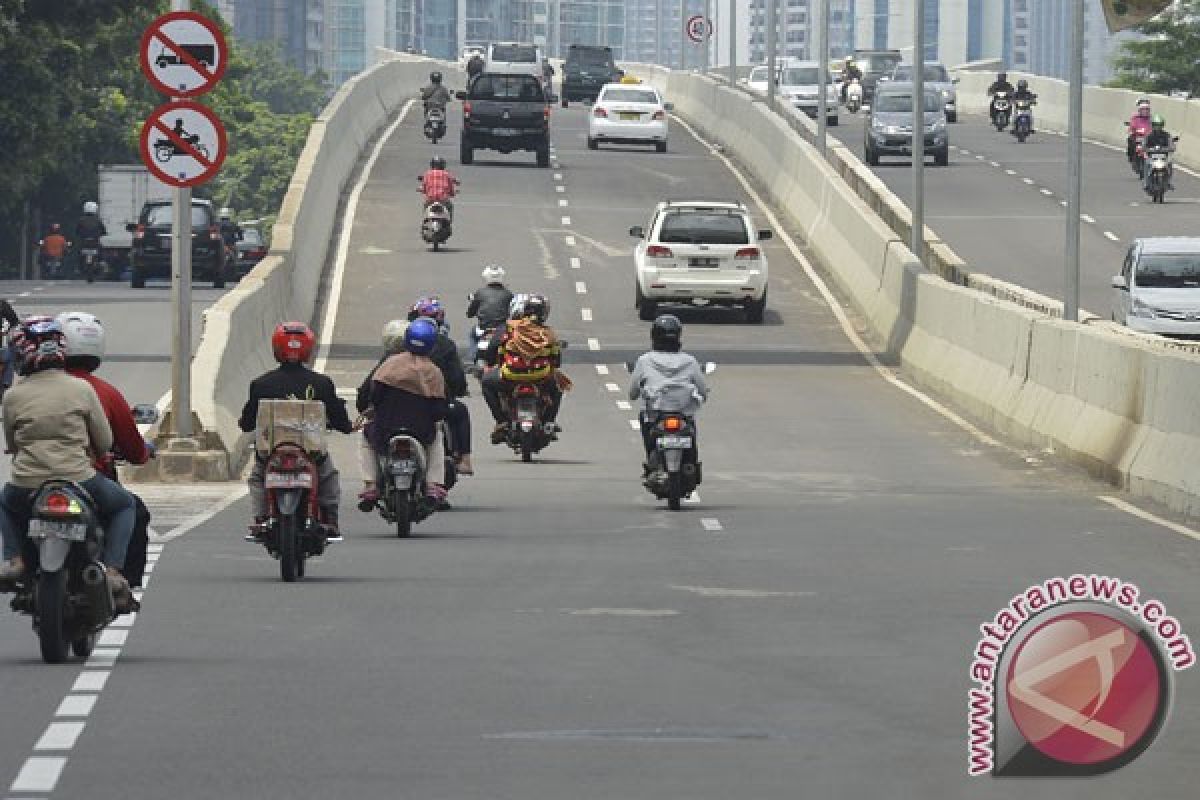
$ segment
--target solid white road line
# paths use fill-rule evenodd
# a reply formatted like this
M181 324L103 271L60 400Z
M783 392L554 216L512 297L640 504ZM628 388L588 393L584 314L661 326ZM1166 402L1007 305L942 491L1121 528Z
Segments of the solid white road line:
M581 317L583 321L589 321L589 322L593 320L593 314L591 308L581 308Z
M32 757L26 760L10 788L14 792L50 792L55 788L66 763L66 757Z
M73 721L71 722L54 722L50 723L40 739L34 746L34 751L55 750L69 750L73 748L79 736L84 730L86 722L82 721Z
M1200 542L1200 533L1181 524L1167 520L1133 505L1117 497L1100 495L1098 499L1122 511L1145 521L1153 523L1179 534Z
M320 333L318 355L314 363L314 370L324 373L333 336L344 277L345 267L359 198L385 145L405 118L416 100L408 100L396 119L378 139L348 198L341 224L330 287Z
M586 283L578 280L575 284L575 291L579 294L586 294L587 290Z
M1108 230L1104 231L1104 236L1112 241L1116 242L1120 241L1119 237L1114 233Z
M581 269L581 259L577 257L570 257L569 264L571 269Z

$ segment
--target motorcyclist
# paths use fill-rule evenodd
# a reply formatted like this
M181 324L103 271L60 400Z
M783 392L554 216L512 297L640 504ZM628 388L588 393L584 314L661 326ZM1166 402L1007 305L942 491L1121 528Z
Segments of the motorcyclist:
M429 73L430 84L421 89L421 97L426 115L433 108L444 111L451 99L451 93L443 84L443 77L441 72L436 71Z
M1016 89L1012 96L1014 105L1019 101L1028 101L1032 107L1037 102L1037 94L1031 91L1027 80L1021 78L1017 84ZM1032 109L1031 112L1031 123L1030 127L1032 132L1033 127L1032 122ZM1013 115L1013 124L1015 129L1015 115Z
M227 264L233 265L237 259L236 244L244 238L243 230L233 219L232 209L224 207L219 210L219 231L225 251Z
M861 82L862 78L862 72L855 61L853 56L848 55L845 59L841 73L841 99L844 105L847 99L847 93L852 80L856 79Z
M430 358L442 371L446 390L447 410L446 423L449 428L455 463L460 475L474 475L471 457L471 421L467 405L460 400L468 394L467 380L457 346L445 326L445 310L438 297L422 297L417 300L409 311L408 318L410 322L420 318L432 319L438 327L438 337Z
M1128 123L1129 133L1127 137L1127 159L1132 162L1136 154L1137 140L1148 135L1152 131L1151 119L1152 113L1150 100L1146 98L1140 98L1137 103L1135 110Z
M20 319L15 310L6 298L0 298L0 361L3 365L0 371L0 396L12 386L17 366L18 354L11 340L10 336L20 324Z
M643 401L639 416L645 450L648 458L654 448L653 429L658 413L673 412L682 414L693 420L709 392L701 366L694 357L682 351L682 324L675 315L663 314L655 319L651 328L651 340L652 350L639 357L632 372L629 394L630 401ZM648 463L645 468L648 475L650 469Z
M480 54L476 53L467 61L466 70L468 77L468 85L472 84L484 71L486 64L485 60Z
M11 337L21 358L20 372L26 378L7 392L3 399L3 428L8 447L14 454L11 479L0 494L0 524L5 562L0 567L0 580L19 578L25 570L23 557L32 510L32 502L42 484L50 480L69 480L80 484L96 502L105 527L103 561L118 610L129 611L135 607L129 585L122 573L135 522L135 500L123 487L94 470L89 453L105 453L113 446L113 435L99 397L88 384L66 373L66 344L62 326L53 318L41 316L26 318Z
M441 156L434 156L430 162L430 168L421 176L418 191L424 195L424 207L436 202L444 204L452 219L454 214L454 208L453 199L456 195L459 181L453 174L448 171L445 158Z
M309 326L300 322L287 322L276 326L271 339L273 354L281 366L254 379L250 384L249 395L238 423L242 431L251 432L256 430L260 400L273 399L317 400L324 404L328 427L343 433L352 433L353 425L347 414L345 403L337 394L335 385L329 377L305 367L315 348L315 335ZM342 541L339 524L340 479L331 455L327 453L316 458L318 477L318 502L327 541ZM268 516L267 502L263 485L266 459L257 453L248 482L254 520L246 539L257 542Z
M1151 121L1151 132L1146 136L1143 146L1147 152L1153 149L1165 149L1173 153L1175 149L1175 139L1165 128L1165 120L1160 114L1154 114ZM1143 174L1144 188L1148 189L1151 172L1149 159L1143 167ZM1167 173L1167 188L1173 190L1173 185L1171 181L1173 176L1173 165L1168 160Z
M75 236L79 248L100 250L100 239L108 233L102 221L98 215L98 204L92 200L84 203L83 214L77 222Z
M470 362L474 363L477 357L480 338L475 331L481 331L485 336L505 323L514 295L504 284L505 270L501 265L489 264L482 271L484 286L472 293L466 312L467 318L476 318L476 324L472 329L470 335Z
M515 299L507 322L497 330L487 347L485 359L492 367L485 372L481 381L483 392L496 424L490 440L497 445L508 439L509 423L500 395L509 396L516 385L526 383L536 384L544 397L550 400L544 412L543 422L555 425L556 432L562 429L555 423L561 404L563 388L570 388L570 382L557 370L561 364L561 345L555 333L547 324L550 303L541 294L531 294L520 303Z
M995 119L997 114L995 106L995 94L1003 92L1012 95L1014 91L1014 86L1007 80L1007 73L1002 71L997 74L997 79L989 86L987 93L992 99L989 105L989 114L994 124Z
M403 350L386 358L374 371L370 381L369 402L371 418L366 427L367 436L375 455L386 454L390 438L397 430L406 429L421 442L427 453L426 496L437 506L445 499L444 455L439 457L437 423L446 417L446 387L442 372L430 358L438 340L438 328L432 319L418 318L407 324L403 336Z
M127 400L117 388L94 374L101 364L106 351L105 334L101 321L94 315L81 311L61 312L56 319L63 328L66 347L66 369L68 373L87 382L97 394L113 434L114 443L110 452L98 455L93 462L97 471L114 481L118 481L115 459L120 458L134 465L145 464L153 454L153 447L142 437ZM124 574L132 587L141 586L148 545L149 510L135 493L131 492L136 503L136 520L131 540L126 554Z
M57 223L50 225L50 232L39 242L41 263L44 270L49 269L51 263L56 262L60 271L69 243L61 231L61 226Z

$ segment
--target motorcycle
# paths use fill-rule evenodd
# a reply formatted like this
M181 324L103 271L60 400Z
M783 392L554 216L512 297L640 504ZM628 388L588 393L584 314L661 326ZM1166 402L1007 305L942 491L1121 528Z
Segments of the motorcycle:
M682 500L692 494L702 481L702 466L698 455L696 422L694 418L680 412L668 411L646 411L653 446L648 456L643 481L644 487L658 499L667 499L669 510L680 511ZM712 374L717 369L713 362L705 362L704 367L705 374ZM626 363L627 371L633 372L633 363Z
M1164 203L1165 195L1170 187L1169 179L1170 175L1170 149L1165 147L1154 147L1146 150L1145 156L1147 173L1144 186L1146 193L1150 195L1153 203Z
M88 283L93 283L101 270L99 258L100 252L99 245L92 243L84 243L80 248L79 254L81 275L85 278Z
M42 263L43 277L57 279L62 277L64 264L63 259L58 257L44 257Z
M852 78L846 88L846 95L845 106L850 113L856 113L862 107L863 96L861 83L858 78Z
M321 524L318 500L318 473L315 461L316 455L293 443L280 443L267 456L264 480L268 511L268 518L259 531L259 540L271 555L279 560L282 581L292 582L305 575L307 558L323 555L326 545L326 534Z
M452 233L452 218L448 207L442 202L435 201L427 204L421 226L421 237L436 252L450 237Z
M542 450L557 438L558 427L555 423L543 421L543 416L550 399L544 396L536 384L518 384L508 398L504 400L508 410L509 422L507 437L504 443L521 456L522 462L528 463L532 461L532 456Z
M1002 131L1007 128L1010 120L1011 112L1011 103L1009 97L1009 93L1005 91L998 91L993 95L993 99L991 105L991 115L992 121L998 131Z
M193 157L193 153L180 147L172 139L156 139L154 145L155 157L157 161L165 163L172 159L175 155ZM207 161L210 157L206 145L200 143L200 136L196 134L191 134L182 137L197 153Z
M402 429L390 436L386 455L378 458L380 479L380 496L375 506L387 522L395 524L398 537L403 538L410 536L412 525L420 522L432 515L436 509L434 503L425 494L425 480L427 472L427 456L424 446L410 431Z
M440 139L445 137L446 133L446 113L444 108L432 107L426 110L424 125L424 135L429 139L431 143L436 145Z
M1033 131L1033 122L1032 107L1035 101L1026 98L1022 98L1015 101L1015 117L1013 125L1013 133L1017 138L1020 143L1024 143L1027 138Z
M1140 179L1144 174L1144 165L1145 159L1144 140L1151 130L1147 121L1145 125L1136 125L1126 120L1125 127L1130 129L1127 139L1127 152L1131 169Z

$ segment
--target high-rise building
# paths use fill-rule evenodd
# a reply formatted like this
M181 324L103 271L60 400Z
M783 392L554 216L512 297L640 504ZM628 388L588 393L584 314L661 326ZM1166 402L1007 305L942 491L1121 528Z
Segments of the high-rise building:
M231 18L235 37L247 41L267 41L277 43L284 58L290 63L310 75L324 66L324 16L326 0L223 0L220 10L227 20Z
M384 38L384 46L396 50L420 53L433 57L453 60L457 58L459 33L458 16L464 3L460 0L387 0L385 14L387 27Z
M817 23L816 0L777 0L776 16L777 26L777 56L781 58L816 59L817 38L813 25ZM843 56L853 49L854 26L853 22L854 0L830 0L829 49L831 58ZM750 63L764 63L766 59L767 0L749 0L749 44Z
M1068 80L1070 71L1073 3L1062 0L1011 0L1011 47L1008 62L1013 69ZM1112 60L1123 42L1138 38L1140 34L1130 31L1113 34L1108 31L1100 4L1085 4L1084 79L1086 84L1102 84L1111 78L1113 73Z
M616 59L625 59L626 15L626 0L550 0L551 24L549 32L550 55L564 57L570 44L610 46Z
M1006 51L1007 16L1010 0L925 0L925 60L940 61L949 66L987 58L1002 58ZM854 0L852 12L855 22L855 47L862 49L900 49L910 61L914 42L914 0Z
M325 0L325 28L324 49L326 70L334 87L339 86L351 77L364 70L372 64L375 48L385 46L387 0Z

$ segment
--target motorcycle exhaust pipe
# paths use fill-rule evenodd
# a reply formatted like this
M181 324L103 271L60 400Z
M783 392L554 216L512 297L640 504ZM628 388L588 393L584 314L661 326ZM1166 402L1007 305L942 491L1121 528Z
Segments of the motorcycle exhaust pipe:
M87 602L86 619L91 626L102 626L107 624L116 616L114 599L108 580L106 570L99 564L94 562L85 566L81 574L84 596Z

